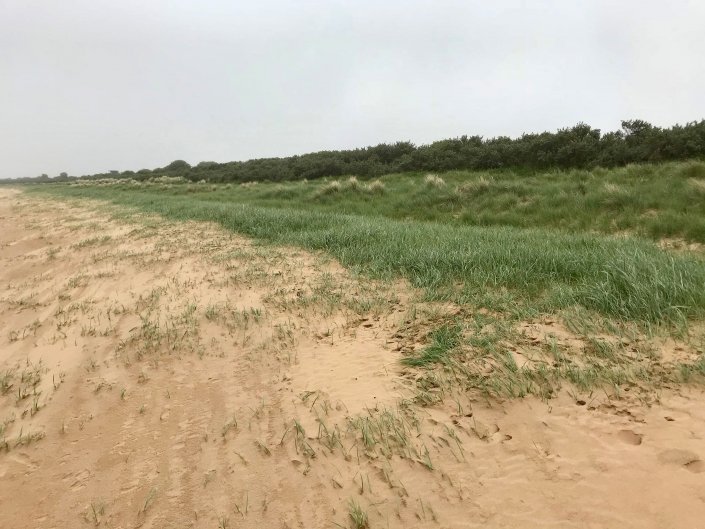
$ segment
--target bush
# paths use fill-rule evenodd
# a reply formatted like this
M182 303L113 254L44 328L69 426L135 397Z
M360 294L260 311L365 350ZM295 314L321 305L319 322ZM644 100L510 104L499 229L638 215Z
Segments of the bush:
M524 134L518 138L498 137L485 139L478 136L465 136L437 141L427 145L416 146L407 141L342 151L323 151L282 158L270 158L226 163L202 162L193 167L185 160L175 160L159 171L174 176L183 176L194 182L203 179L213 182L277 181L311 179L330 177L339 178L353 173L362 177L374 177L397 172L429 172L455 170L486 170L502 168L514 168L526 170L577 169L624 166L631 163L651 163L680 160L694 160L685 171L684 178L702 178L705 174L705 120L664 128L654 126L641 120L624 120L621 130L604 133L583 123L553 132ZM130 177L134 176L128 171L121 173L105 173L82 177L87 179ZM45 181L49 177L43 176L38 178L14 180L12 184L26 181ZM139 170L138 175L145 177L150 174L150 170Z

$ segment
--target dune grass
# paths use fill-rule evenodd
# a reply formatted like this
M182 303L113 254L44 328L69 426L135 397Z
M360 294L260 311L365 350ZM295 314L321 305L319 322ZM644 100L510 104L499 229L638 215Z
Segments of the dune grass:
M458 226L509 226L525 228L549 228L571 233L591 232L629 234L653 239L676 238L705 244L705 161L691 161L659 164L632 165L620 168L526 173L513 170L484 171L480 172L456 171L430 175L422 173L394 174L370 181L349 177L319 181L236 184L189 184L181 179L158 178L131 186L110 186L116 192L147 188L171 196L198 196L199 200L332 213L343 213L403 220L433 221Z
M544 213L544 221L535 220L527 212L524 221L544 228L522 228L507 226L467 226L446 218L431 222L409 202L404 220L394 213L398 197L387 184L382 192L359 191L361 184L347 182L340 189L323 195L340 197L342 207L317 206L306 208L306 204L320 200L320 182L306 192L307 200L282 199L286 185L270 184L242 187L182 184L165 188L161 185L69 185L37 186L34 190L66 196L100 199L177 219L211 221L242 234L275 244L292 245L328 252L347 266L379 278L405 277L415 286L425 289L430 300L447 300L499 309L510 307L530 307L533 311L550 312L577 305L614 318L647 322L661 322L702 316L705 309L705 259L692 253L674 253L663 250L653 243L639 238L606 236L589 231L562 230L559 226L590 215L576 210ZM436 198L460 185L485 187L479 174L453 185L455 175L442 175L446 185L429 186L413 176L399 184ZM686 182L698 177L701 167L696 164L669 164L655 171L682 171ZM569 173L561 175L550 173L539 177L547 181L555 180L554 187L568 187L581 184ZM539 202L555 192L536 183L525 182L543 190L532 199ZM502 215L497 204L478 210L477 215ZM355 200L377 206L376 212L358 207L355 214L338 211L355 210ZM278 196L275 203L261 204L268 192ZM525 214L506 205L501 209L518 216ZM610 171L628 178L630 168ZM297 182L288 185L293 189L314 185ZM549 215L560 217L547 228ZM668 194L649 188L654 196ZM672 197L661 198L664 202L677 200ZM652 178L651 186L662 186ZM358 198L346 200L345 193ZM644 223L638 231L649 228Z
M411 366L418 367L442 361L444 357L461 343L462 331L460 325L444 324L437 329L431 332L429 337L431 342L427 347L423 349L419 355L404 358L402 363Z

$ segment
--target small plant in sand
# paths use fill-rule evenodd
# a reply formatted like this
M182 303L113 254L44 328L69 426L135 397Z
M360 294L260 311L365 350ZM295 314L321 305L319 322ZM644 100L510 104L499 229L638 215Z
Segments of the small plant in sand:
M92 501L89 507L84 513L84 518L88 523L92 522L96 527L100 525L103 517L105 513L105 503L101 501Z
M231 430L237 431L238 429L238 423L235 417L234 417L227 422L226 422L221 431L221 435L224 439L226 437L228 432Z
M22 427L15 442L15 447L23 446L27 446L31 444L44 438L45 437L45 433L41 431L35 432L27 431L29 432L25 433Z
M355 529L364 529L369 527L368 515L356 500L350 498L348 505L349 516L352 522Z
M14 385L15 371L11 369L7 369L4 373L0 373L0 394L4 395L8 393L13 386Z
M157 494L157 490L154 486L153 488L151 488L140 507L138 511L138 515L144 515L154 502Z
M46 255L47 260L50 261L55 260L60 251L60 248L56 247L52 247L47 250Z
M249 492L246 490L244 499L239 504L234 501L234 505L236 512L242 516L243 519L249 513Z

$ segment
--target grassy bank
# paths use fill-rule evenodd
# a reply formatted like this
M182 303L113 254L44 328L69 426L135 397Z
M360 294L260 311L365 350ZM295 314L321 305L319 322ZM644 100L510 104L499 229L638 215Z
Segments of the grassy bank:
M173 184L170 178L156 184L140 183L169 196L198 195L198 200L255 205L271 208L285 208L383 217L400 220L425 220L461 226L511 226L525 228L550 228L572 233L589 232L630 234L653 239L678 238L687 241L705 243L705 162L694 161L672 163L631 165L624 168L544 172L490 171L452 171L429 178L423 173L392 174L369 182L346 177L324 181L245 184L247 185Z
M427 292L429 298L498 309L552 312L577 305L613 318L649 322L701 317L705 309L705 260L693 254L676 254L664 251L651 242L639 238L603 236L594 231L626 231L656 235L659 231L700 241L699 231L705 216L694 213L705 208L698 182L705 165L695 163L646 166L591 173L552 173L523 177L513 173L445 174L434 180L423 175L387 176L378 184L354 181L226 186L172 183L103 185L59 185L34 187L34 191L64 196L99 199L176 219L214 221L233 231L268 242L326 251L346 265L378 277L404 277ZM674 219L670 232L658 219ZM669 179L663 175L672 173L680 175ZM525 200L526 206L517 205L516 200ZM659 213L643 214L655 208Z

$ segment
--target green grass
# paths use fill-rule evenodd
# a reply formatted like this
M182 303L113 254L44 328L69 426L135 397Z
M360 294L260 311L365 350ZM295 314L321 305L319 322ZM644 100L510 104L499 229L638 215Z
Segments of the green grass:
M456 226L509 226L525 228L551 228L569 232L627 233L654 239L669 237L705 243L705 161L642 164L613 169L531 172L504 170L475 172L453 171L438 175L445 184L437 185L422 173L393 174L368 182L347 177L334 180L243 185L181 184L151 183L149 189L173 196L196 195L201 200L313 211L383 217L400 220L420 220L447 223ZM147 185L126 187L126 189L146 189Z
M695 162L655 166L635 166L607 171L548 173L524 177L509 172L488 174L454 173L443 175L445 185L430 185L421 177L392 175L384 178L384 190L367 191L362 183L345 181L336 192L320 194L325 183L258 184L253 186L173 185L64 185L38 186L33 189L63 196L101 199L175 219L217 222L228 229L277 245L292 245L328 252L346 265L378 278L406 277L414 286L426 289L428 298L499 309L527 307L540 312L551 312L577 305L613 318L649 322L671 321L702 317L705 307L705 259L693 253L668 252L644 238L601 235L596 231L629 231L651 235L677 224L682 228L667 229L669 235L684 236L687 226L694 235L705 221L705 200L692 183L705 173L705 164ZM656 229L652 217L637 212L654 209L664 212L655 218L674 220ZM507 198L514 194L531 205L525 207Z
M401 361L406 365L417 367L425 366L429 364L440 362L456 347L461 343L461 327L456 324L443 324L437 329L431 332L429 336L431 342L427 347L422 350L420 355L412 357L406 357Z
M368 527L368 518L367 514L361 506L355 500L351 499L348 504L349 512L349 516L352 522L355 529L363 529Z
M116 181L27 187L30 192L77 199L98 199L120 206L109 210L117 217L131 218L138 213L158 214L173 220L209 221L267 244L324 251L358 274L385 279L405 278L423 293L413 301L450 301L460 306L421 303L411 311L398 347L407 367L422 369L413 401L428 406L461 387L504 398L533 394L550 399L565 383L583 398L599 386L617 395L635 386L646 392L670 383L705 381L701 319L705 316L705 256L697 245L691 250L666 249L652 239L672 232L673 223L658 224L666 217L681 220L674 236L697 242L685 232L703 222L702 164L694 162L583 172L556 172L522 176L512 172L391 175L369 182L352 179L234 186L163 181L142 184ZM346 304L345 287L327 276L297 303L320 303L326 315ZM393 447L384 424L356 422L363 444L383 439L388 452ZM657 334L680 340L687 352L672 363L659 354ZM557 320L556 335L548 327L535 338L525 334L523 324ZM152 319L144 320L142 342L158 344L160 332ZM527 190L522 203L546 205L544 210L521 207L506 198L520 186ZM222 306L204 306L206 319L216 320L225 317ZM311 449L302 430L297 429L297 448L308 454ZM326 442L332 451L338 435L330 429ZM471 210L489 223L468 221ZM570 338L560 338L561 325L572 333ZM372 309L369 300L358 307L363 312ZM619 208L607 198L619 197Z

